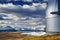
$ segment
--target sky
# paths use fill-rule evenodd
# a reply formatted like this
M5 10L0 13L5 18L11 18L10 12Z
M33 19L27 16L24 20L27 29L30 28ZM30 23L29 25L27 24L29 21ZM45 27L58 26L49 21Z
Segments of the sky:
M12 14L18 16L19 19L19 21L24 21L24 22L22 22L22 24L23 26L31 26L32 25L33 26L33 25L40 26L42 24L44 27L45 19L44 18L45 18L45 14L46 14L47 3L46 3L48 0L0 0L0 13ZM24 24L26 23L26 25L23 25ZM20 26L21 26L21 23ZM11 16L11 15L10 15ZM28 21L28 22L27 22ZM29 24L28 24L29 23ZM28 24L28 25L27 24Z
M10 12L8 11L18 13L23 13L20 15L27 15L25 16L36 15L42 15L43 18L45 15L45 10L47 6L47 4L45 3L41 3L45 0L0 0L0 10L1 10L5 11ZM16 9L16 10L15 11L15 9Z

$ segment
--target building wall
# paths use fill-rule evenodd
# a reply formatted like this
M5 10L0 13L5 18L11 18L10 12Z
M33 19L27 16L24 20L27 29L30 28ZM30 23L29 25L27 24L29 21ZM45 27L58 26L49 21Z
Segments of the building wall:
M46 32L60 32L60 15L55 14L51 14L51 12L57 12L58 10L58 5L57 0L49 0L48 5L48 7L46 13Z

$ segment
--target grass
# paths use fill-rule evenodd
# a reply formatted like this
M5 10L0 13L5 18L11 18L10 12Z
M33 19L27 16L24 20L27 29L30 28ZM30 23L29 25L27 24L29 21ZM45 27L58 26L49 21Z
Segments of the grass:
M22 33L16 32L0 32L0 40L60 40L60 34L53 35L43 36L36 36L24 35L20 34Z

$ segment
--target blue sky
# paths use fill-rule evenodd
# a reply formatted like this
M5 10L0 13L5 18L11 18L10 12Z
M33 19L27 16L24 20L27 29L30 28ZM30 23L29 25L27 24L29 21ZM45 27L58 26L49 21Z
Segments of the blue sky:
M40 26L41 24L44 25L45 19L44 19L45 17L46 8L47 8L47 3L46 3L48 0L13 0L13 1L12 0L0 0L0 13L13 14L19 17L20 19L19 21L21 21L21 19L25 21L28 20L27 24L25 25L24 26L28 26L28 25L37 25L37 26ZM32 23L29 22L31 21ZM23 22L23 24L25 23ZM43 2L45 2L43 3ZM28 23L29 23L29 24ZM28 24L28 25L27 24ZM23 25L22 26L23 26Z
M14 9L9 9L9 8L1 8L2 10L5 10L5 11L11 11L12 12L13 11L14 12L14 11L18 13L22 13L22 15L27 15L27 16L30 16L30 15L42 15L43 18L45 16L45 10L46 10L45 8L47 7L47 4L46 3L41 3L44 2L45 0L0 0L0 4L5 5L5 4L7 5L7 4L11 4L17 7L17 6L22 6L22 7L18 8L15 10ZM30 8L22 8L22 7L29 7L30 6ZM43 5L41 6L41 5ZM34 8L34 7L36 7ZM30 10L30 9L32 9ZM41 7L41 8L40 8ZM33 10L33 11L32 11Z
M0 3L9 3L18 4L16 5L20 4L22 5L25 4L32 4L33 2L36 3L42 2L42 0L0 0Z

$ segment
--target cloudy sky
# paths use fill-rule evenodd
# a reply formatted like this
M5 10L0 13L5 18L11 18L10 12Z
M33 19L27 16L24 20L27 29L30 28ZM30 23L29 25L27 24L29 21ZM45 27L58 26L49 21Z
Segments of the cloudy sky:
M42 23L44 25L45 20L44 22L45 18L44 20L45 17L45 14L47 6L47 3L45 3L49 0L0 0L0 13L12 14L18 16L19 20L20 21L24 21L23 24L27 23L26 26L29 26L27 24L29 23L30 27L31 25L35 25L40 26ZM27 20L28 22L26 22ZM25 26L25 25L24 24L24 26Z

